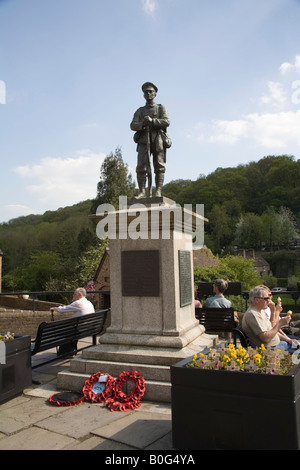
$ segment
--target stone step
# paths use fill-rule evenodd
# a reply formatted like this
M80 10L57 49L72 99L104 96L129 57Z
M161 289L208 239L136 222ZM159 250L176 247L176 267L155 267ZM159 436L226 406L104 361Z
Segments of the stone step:
M138 363L118 362L113 362L101 360L87 360L81 357L79 357L70 361L70 372L81 373L92 375L98 372L105 372L117 378L123 371L129 371L136 370L147 379L162 381L170 381L170 366L155 365Z
M109 344L101 343L101 336L100 339L100 344L86 349L82 352L82 357L87 360L122 362L150 364L154 364L166 366L170 366L175 363L199 352L208 347L214 346L218 341L218 335L213 335L203 334L184 348L174 348L152 347L122 344Z
M145 379L145 394L141 400L162 402L171 403L171 382L157 381ZM58 373L57 378L57 388L61 390L76 391L81 391L85 382L90 376L90 374L87 374L72 372L68 370Z
M92 375L98 372L103 372L112 375L116 380L122 371L138 370L145 379L146 383L146 388L145 399L153 401L171 402L170 366L175 363L194 355L195 352L199 352L205 348L212 347L218 340L218 336L203 334L184 348L179 349L158 347L154 348L144 346L115 344L99 344L86 349L82 352L82 356L74 358L70 362L70 370L58 373L57 380L57 385L59 389L74 391L81 390L86 380Z

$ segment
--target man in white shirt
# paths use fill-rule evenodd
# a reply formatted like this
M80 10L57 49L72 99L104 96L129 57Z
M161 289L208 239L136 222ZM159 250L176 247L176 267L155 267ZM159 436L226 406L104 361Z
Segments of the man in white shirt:
M65 306L53 307L50 309L52 312L57 311L60 313L74 312L74 316L79 316L95 312L94 306L86 297L86 290L83 288L77 288L74 292L71 304Z
M50 308L51 312L57 311L60 313L74 312L73 317L76 317L95 312L94 306L86 297L86 290L83 288L77 288L74 292L71 304L63 306L54 307ZM61 346L58 351L58 356L73 355L77 353L77 341L73 341L69 343Z

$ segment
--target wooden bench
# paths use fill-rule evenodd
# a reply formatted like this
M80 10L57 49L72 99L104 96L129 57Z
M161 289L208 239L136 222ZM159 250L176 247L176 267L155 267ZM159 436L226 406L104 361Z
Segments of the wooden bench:
M235 327L236 329L237 323L235 320L233 308L195 308L195 315L198 320L200 324L204 326L207 332L232 332Z
M248 337L244 331L241 327L236 327L238 328L234 328L232 332L235 346L237 345L237 338L242 346L246 348L247 348L252 345Z
M99 310L93 313L75 317L41 323L38 328L36 338L32 341L31 350L31 354L32 356L40 352L74 342L86 337L92 336L93 340L93 345L96 345L96 337L102 333L104 328L105 323L109 309ZM54 359L44 362L43 365L54 360ZM38 367L43 364L38 364L32 368Z

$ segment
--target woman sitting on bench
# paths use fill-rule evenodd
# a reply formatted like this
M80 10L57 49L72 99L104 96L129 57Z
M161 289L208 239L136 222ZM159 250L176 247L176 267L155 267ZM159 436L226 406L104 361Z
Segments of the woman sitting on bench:
M228 286L228 281L226 281L222 279L217 279L214 284L213 288L214 288L215 295L212 297L208 297L206 300L206 307L211 308L231 308L232 306L231 302L227 299L224 296L224 292L227 290Z

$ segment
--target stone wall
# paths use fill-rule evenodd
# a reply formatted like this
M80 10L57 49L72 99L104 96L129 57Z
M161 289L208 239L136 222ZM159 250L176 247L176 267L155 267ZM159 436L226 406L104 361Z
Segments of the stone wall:
M48 302L37 300L33 301L32 299L23 299L21 296L0 296L0 333L2 334L8 331L17 334L25 334L29 335L34 339L36 335L39 324L45 321L51 321L54 317L54 320L62 319L72 317L73 313L69 313L59 314L58 312L54 312L52 317L50 310L51 307L61 305L58 303ZM108 306L105 297L101 294L97 302L95 302L95 309L107 308ZM106 325L110 325L110 315L109 313Z
M56 303L38 300L29 299L25 299L21 296L1 295L0 298L0 310L2 307L17 310L26 310L33 311L31 310L38 311L36 310L43 311L48 311L51 307L60 305L60 303Z
M13 310L2 308L0 306L0 331L2 334L8 331L12 333L19 334L25 334L30 335L34 340L39 324L45 321L51 321L52 319L50 311L35 311ZM58 314L60 313L55 312L54 315L55 320L69 317L73 315L72 313Z

